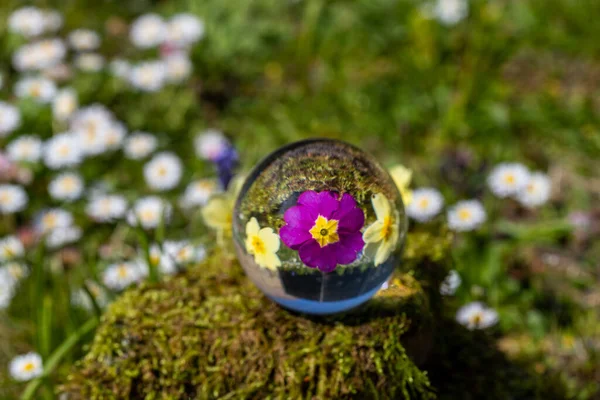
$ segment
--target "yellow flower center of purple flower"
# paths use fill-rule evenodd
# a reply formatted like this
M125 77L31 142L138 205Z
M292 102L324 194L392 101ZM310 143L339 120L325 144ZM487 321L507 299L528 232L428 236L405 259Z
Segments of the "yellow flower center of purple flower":
M340 240L337 232L338 230L338 225L339 221L333 219L329 220L323 216L319 215L314 225L309 232L315 240L319 243L320 247L324 247L330 244L336 243Z

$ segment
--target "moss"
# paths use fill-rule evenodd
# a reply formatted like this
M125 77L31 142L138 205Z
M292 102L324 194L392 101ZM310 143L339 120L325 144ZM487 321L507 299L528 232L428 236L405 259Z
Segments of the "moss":
M382 292L363 307L341 316L322 318L308 318L282 309L262 295L245 277L236 261L220 252L194 269L157 285L146 285L126 292L107 312L86 357L77 364L60 391L69 394L69 399L127 399L294 398L394 398L429 399L433 397L428 378L415 364L425 359L431 345L432 320L426 296L419 281L408 275L396 275L390 289Z

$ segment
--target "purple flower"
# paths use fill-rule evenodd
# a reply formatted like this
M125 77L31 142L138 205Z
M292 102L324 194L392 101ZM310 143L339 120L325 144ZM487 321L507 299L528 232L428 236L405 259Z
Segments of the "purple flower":
M231 145L225 149L214 162L217 168L218 176L221 183L224 189L227 189L234 175L234 171L238 165L239 157L237 152L233 145Z
M307 191L300 195L296 206L289 208L284 215L285 226L280 229L280 237L284 244L293 250L297 250L303 263L312 268L317 268L324 272L332 272L338 264L349 264L354 262L365 245L360 231L364 224L364 214L351 195L345 194L339 199L336 193L328 191L319 192Z

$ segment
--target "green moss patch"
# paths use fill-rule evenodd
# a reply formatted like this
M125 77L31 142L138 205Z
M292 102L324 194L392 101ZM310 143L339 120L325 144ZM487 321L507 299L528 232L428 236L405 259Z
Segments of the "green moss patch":
M418 281L406 275L397 276L391 288L361 308L345 315L327 318L308 318L282 309L262 295L245 277L236 261L222 254L215 254L208 261L184 274L154 286L147 285L128 291L107 312L86 357L75 368L60 391L70 394L70 399L127 399L294 398L432 398L429 380L408 355L423 361L430 347L432 319L428 309L428 301Z

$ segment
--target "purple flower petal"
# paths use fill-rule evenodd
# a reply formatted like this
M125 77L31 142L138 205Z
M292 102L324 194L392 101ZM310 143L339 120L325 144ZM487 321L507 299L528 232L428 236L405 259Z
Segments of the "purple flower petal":
M336 247L336 255L338 264L350 264L357 259L358 255L362 250L364 246L364 243L361 232L355 232L348 234L340 234L340 241L332 245Z
M365 218L364 213L357 205L355 201L351 195L345 193L342 198L338 210L333 214L332 218L339 220L339 230L345 232L354 232L359 230L363 227Z
M311 239L312 239L312 235L305 229L292 227L291 225L286 225L281 228L279 232L280 237L284 244L288 247L294 250L298 250L302 244Z
M311 239L301 246L299 250L299 255L303 263L312 268L317 268L324 272L329 272L334 270L337 265L336 252L336 248L332 246L326 246L321 248L317 242Z
M329 219L334 211L338 209L339 204L334 193L327 191L320 192L318 193L314 191L306 191L298 198L298 204L307 207L312 211Z
M288 225L295 228L300 228L306 230L310 230L318 216L317 212L312 210L308 207L302 206L295 206L290 208L285 212L284 216L284 220L286 223Z

